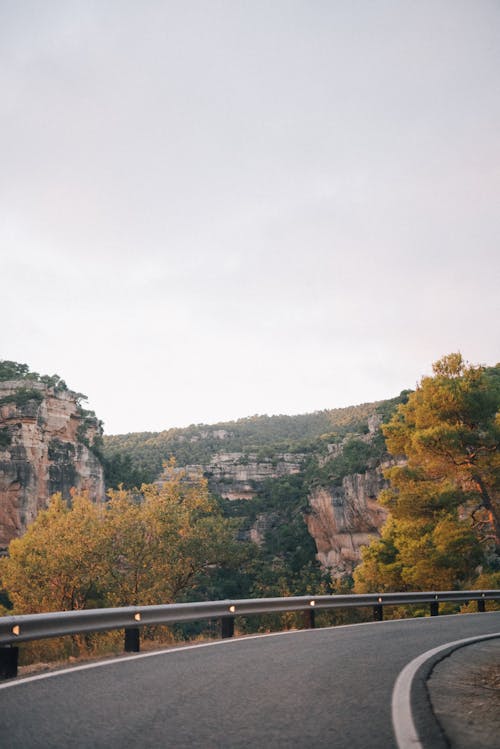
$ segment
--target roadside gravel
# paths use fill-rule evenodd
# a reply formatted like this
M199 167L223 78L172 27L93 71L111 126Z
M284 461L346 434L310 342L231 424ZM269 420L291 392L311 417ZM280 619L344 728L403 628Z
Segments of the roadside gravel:
M460 648L444 659L435 666L429 679L427 685L433 710L447 738L452 749L499 749L500 745L500 638L477 643Z

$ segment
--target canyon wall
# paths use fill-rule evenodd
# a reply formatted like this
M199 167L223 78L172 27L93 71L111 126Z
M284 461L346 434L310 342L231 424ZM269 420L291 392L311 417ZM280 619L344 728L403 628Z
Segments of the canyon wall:
M340 482L313 487L308 496L309 510L305 517L308 530L315 542L317 550L317 558L323 569L329 571L333 578L341 578L350 575L361 560L361 547L368 545L372 539L380 535L380 529L387 518L387 511L378 501L379 493L389 485L383 475L384 469L394 464L394 460L385 454L385 460L371 458L364 471L345 475ZM356 436L359 441L370 447L380 435L381 417L376 414L368 419L368 433ZM328 445L328 458L320 459L320 464L329 458L341 457L347 443L345 439L340 443Z
M309 533L316 545L316 557L322 568L337 579L350 575L361 559L361 548L379 535L380 529L387 517L387 510L377 502L379 494L387 485L382 472L394 462L386 455L380 432L381 416L374 415L368 419L367 433L350 434L339 441L325 444L322 453L275 453L270 459L256 453L218 452L207 464L186 466L187 473L203 473L208 480L210 489L227 500L249 500L248 520L241 536L262 546L281 524L289 522L279 508L270 506L252 517L252 500L259 497L265 483L297 474L301 475L303 503L302 516ZM349 472L349 450L354 441L367 455L362 468L358 467L357 472ZM336 474L336 479L324 478Z
M102 465L92 450L102 431L100 423L95 417L82 409L79 404L79 395L66 389L59 389L39 382L23 381L0 381L0 552L4 552L10 540L22 534L41 509L47 506L50 496L56 492L61 492L64 498L69 500L71 487L87 492L92 501L104 500L105 491Z
M207 465L191 465L186 467L187 472L202 473L207 478L211 490L226 499L233 500L254 498L265 481L299 473L302 468L305 456L301 454L291 453L279 453L270 458L260 458L255 454L233 453L221 453L216 453Z
M309 495L310 512L304 516L308 530L315 541L318 553L317 558L323 568L329 571L334 578L350 575L361 559L361 548L366 545L379 534L379 530L387 517L387 511L377 501L378 494L386 485L382 472L382 465L360 474L354 474L344 477L340 486L314 488Z

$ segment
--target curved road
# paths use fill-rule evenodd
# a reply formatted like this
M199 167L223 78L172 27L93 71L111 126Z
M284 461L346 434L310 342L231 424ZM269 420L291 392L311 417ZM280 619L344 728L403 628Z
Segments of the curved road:
M420 653L446 642L500 631L500 612L373 623L222 641L217 643L123 658L0 685L0 743L3 749L62 748L144 749L148 747L198 747L211 748L260 747L326 747L338 749L389 749L396 746L391 721L391 698L394 682L404 666Z

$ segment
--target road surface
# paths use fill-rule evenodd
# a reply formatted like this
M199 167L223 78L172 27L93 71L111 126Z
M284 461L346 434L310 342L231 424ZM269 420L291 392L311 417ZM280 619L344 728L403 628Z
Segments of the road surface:
M351 749L389 749L396 746L391 721L391 695L397 675L408 662L421 653L448 641L500 631L500 612L383 622L222 641L215 644L135 656L29 679L6 682L0 688L0 744L3 749L60 748L127 749L203 747L207 749L250 747L288 747Z

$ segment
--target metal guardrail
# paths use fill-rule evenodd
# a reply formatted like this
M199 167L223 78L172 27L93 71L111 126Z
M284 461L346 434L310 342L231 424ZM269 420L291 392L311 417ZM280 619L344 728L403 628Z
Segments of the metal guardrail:
M315 625L315 611L344 608L372 607L375 620L383 620L383 606L418 604L430 604L430 615L438 615L440 603L477 601L479 611L485 611L485 601L500 599L500 590L476 590L471 591L440 591L372 594L308 596L277 598L247 599L115 608L106 608L0 617L0 678L6 678L17 674L17 643L60 636L121 629L125 629L125 651L135 652L139 650L139 628L148 625L164 625L208 619L220 619L222 623L222 638L234 636L234 617L252 615L301 611L307 612L306 625L312 629Z

